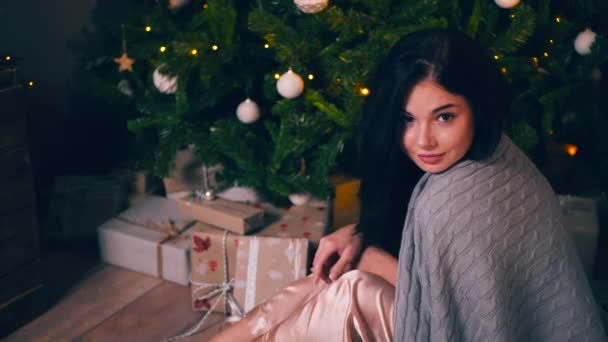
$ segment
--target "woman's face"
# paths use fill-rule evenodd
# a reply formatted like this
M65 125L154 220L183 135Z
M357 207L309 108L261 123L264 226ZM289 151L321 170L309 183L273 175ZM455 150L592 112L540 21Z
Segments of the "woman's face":
M462 159L469 149L473 141L474 131L473 116L470 106L463 97L449 92L433 80L425 79L415 86L406 100L403 115L404 124L403 145L410 159L425 172L434 173L443 172Z

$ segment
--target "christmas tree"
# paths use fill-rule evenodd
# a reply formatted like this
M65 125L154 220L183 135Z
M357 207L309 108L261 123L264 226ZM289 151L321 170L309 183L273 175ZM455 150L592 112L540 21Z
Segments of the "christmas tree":
M263 190L274 200L280 200L293 193L310 193L322 199L333 192L327 177L338 169L357 174L351 154L362 104L369 91L364 83L376 62L403 34L430 27L452 27L467 32L496 60L515 91L508 128L509 134L565 192L606 190L608 169L601 147L607 112L601 106L600 85L606 83L600 72L608 60L607 29L598 14L607 7L598 1L566 2L502 0L420 1L365 0L349 1L303 0L261 0L249 2L222 0L196 1L160 1L138 7L135 16L123 24L99 30L108 38L103 53L87 53L84 58L98 92L126 107L133 106L136 114L129 117L129 126L142 140L147 163L156 174L165 175L170 171L176 150L190 145L204 164L222 164L221 179L227 184L250 186ZM565 177L574 177L574 170L583 170L585 183L558 182Z

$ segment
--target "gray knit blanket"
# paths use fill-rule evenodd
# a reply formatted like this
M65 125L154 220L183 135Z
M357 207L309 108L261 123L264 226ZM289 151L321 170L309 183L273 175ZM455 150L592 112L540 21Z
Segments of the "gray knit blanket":
M529 159L504 135L492 157L482 162L462 161L441 174L425 174L414 190L408 208L400 251L395 313L395 341L491 341L606 341L598 309L574 247L562 223L558 202L550 185Z

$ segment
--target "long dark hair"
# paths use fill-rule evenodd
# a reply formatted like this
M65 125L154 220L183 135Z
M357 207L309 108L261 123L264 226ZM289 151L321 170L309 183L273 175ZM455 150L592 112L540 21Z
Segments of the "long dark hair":
M502 131L504 117L508 111L508 87L493 60L479 48L475 42L463 33L446 29L429 29L415 32L402 37L391 49L386 57L378 65L369 82L370 94L366 100L360 123L359 148L361 187L360 192L361 210L357 231L362 232L366 243L379 246L394 255L398 254L401 233L411 192L423 172L404 154L402 145L403 127L400 123L400 113L405 105L405 99L416 84L427 78L431 78L450 92L464 97L472 109L474 120L474 139L465 159L480 160L490 156L498 144Z

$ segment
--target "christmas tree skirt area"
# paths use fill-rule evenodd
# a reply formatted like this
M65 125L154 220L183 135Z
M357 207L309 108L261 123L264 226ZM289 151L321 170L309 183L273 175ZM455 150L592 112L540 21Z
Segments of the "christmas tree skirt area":
M161 341L184 332L199 321L204 313L192 311L189 287L176 284L114 266L99 263L91 273L70 290L51 307L37 318L12 333L4 341ZM221 329L223 325L223 314L218 313L210 316L206 321L202 331L180 341L204 341Z

